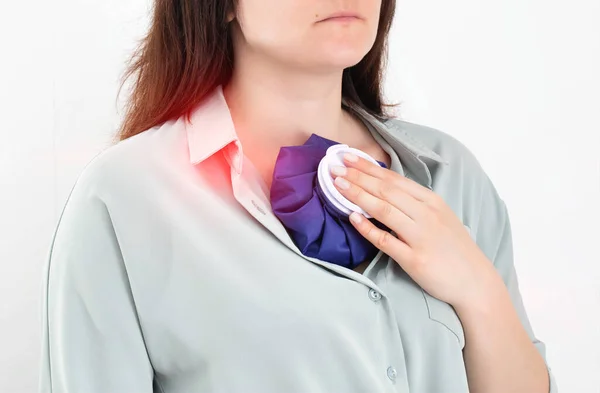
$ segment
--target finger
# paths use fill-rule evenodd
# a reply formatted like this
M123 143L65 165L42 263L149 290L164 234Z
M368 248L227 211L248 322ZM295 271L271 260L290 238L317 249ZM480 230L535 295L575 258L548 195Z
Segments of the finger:
M376 165L369 161L361 157L351 154L346 153L344 156L344 164L350 168L355 168L369 175L386 181L394 184L413 197L418 200L426 202L431 198L432 191L416 182L389 169Z
M332 174L336 177L340 175L345 179L376 197L391 204L395 207L414 220L418 219L424 206L421 201L417 200L411 195L404 191L393 182L378 178L370 175L355 168L332 167Z
M350 182L343 177L336 177L334 183L342 195L349 200L363 209L374 218L394 231L401 239L409 244L412 242L411 234L415 233L414 229L415 221L404 213L391 204L372 195L360 187Z
M412 250L409 245L408 245L398 238L387 232L378 228L361 214L354 211L350 216L350 220L359 233L375 246L400 264L404 261L409 261Z

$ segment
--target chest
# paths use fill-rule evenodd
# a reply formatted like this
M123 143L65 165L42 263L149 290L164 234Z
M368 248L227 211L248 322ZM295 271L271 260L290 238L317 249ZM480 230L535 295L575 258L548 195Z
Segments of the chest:
M169 196L163 195L158 202L151 193L134 208L114 213L124 220L153 230L119 234L147 246L126 248L127 271L151 361L165 385L186 383L179 391L226 389L230 391L316 391L307 381L329 381L330 391L389 391L388 370L393 370L398 391L408 391L408 382L415 392L444 391L439 381L452 384L453 391L466 393L462 357L464 336L460 322L450 306L425 294L390 257L377 258L368 271L366 261L354 271L306 259L293 251L275 235L281 232L271 225L268 211L258 209L259 197L247 188L250 183L236 182L237 200L229 188L231 171L219 161L208 161L202 170L206 177L182 178ZM152 211L152 215L136 213ZM232 370L239 374L232 379Z
M268 341L273 361L282 354L280 350L294 340L330 345L338 336L341 325L351 337L366 346L376 330L384 329L386 335L393 335L387 326L379 325L385 319L406 336L409 345L429 347L430 343L440 342L459 353L465 342L460 323L450 306L425 294L399 266L396 262L386 256L376 259L367 276L359 280L350 269L326 263L316 263L296 254L276 238L234 200L208 200L205 195L197 195L201 202L192 214L196 219L183 226L173 226L177 219L168 215L178 212L171 207L163 212L166 220L162 225L166 233L147 243L158 249L153 254L162 257L131 268L132 280L140 282L132 287L154 289L140 296L140 309L150 334L154 333L156 342L175 359L180 350L191 356L218 356L211 340L216 336L228 337L226 346L233 351L247 351L248 356L260 345ZM371 261L365 261L353 270L362 274ZM302 353L305 348L294 346L296 352Z

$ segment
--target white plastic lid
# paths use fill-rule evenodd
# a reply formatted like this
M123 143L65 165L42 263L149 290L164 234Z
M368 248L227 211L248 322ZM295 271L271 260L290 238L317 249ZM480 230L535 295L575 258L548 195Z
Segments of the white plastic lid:
M377 165L380 165L375 159L360 150L348 146L344 144L337 144L328 148L325 155L320 161L317 174L318 178L318 182L324 194L331 203L339 210L349 215L354 211L362 214L367 218L373 218L367 212L343 196L338 190L335 185L330 171L332 166L345 166L343 159L344 153L352 153L365 159Z

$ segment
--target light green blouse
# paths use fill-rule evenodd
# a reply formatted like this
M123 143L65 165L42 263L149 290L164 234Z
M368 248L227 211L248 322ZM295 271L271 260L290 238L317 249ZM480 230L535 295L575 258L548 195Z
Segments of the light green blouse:
M302 255L272 211L264 182L242 151L220 86L207 101L195 108L190 123L181 118L150 129L104 150L85 167L69 195L55 232L46 267L43 294L43 353L40 374L40 393L360 393L469 393L462 350L466 340L459 318L451 306L422 290L390 257L380 252L362 274L340 266ZM438 130L396 119L379 121L361 109L354 108L392 160L391 169L431 189L443 197L502 276L524 326L537 349L545 357L545 345L535 337L521 300L513 260L511 229L507 207L473 154L457 140ZM551 393L558 392L550 368Z

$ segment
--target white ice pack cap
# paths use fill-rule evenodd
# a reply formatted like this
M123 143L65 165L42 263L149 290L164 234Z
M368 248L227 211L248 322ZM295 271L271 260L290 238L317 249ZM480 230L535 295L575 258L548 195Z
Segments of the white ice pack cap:
M337 144L328 148L325 155L320 161L317 174L318 178L318 183L327 199L339 210L349 216L354 211L362 214L367 218L373 218L367 212L343 196L334 185L333 178L330 172L332 166L345 166L343 159L344 153L351 153L361 157L377 165L381 165L375 159L362 151L348 146L344 144Z

